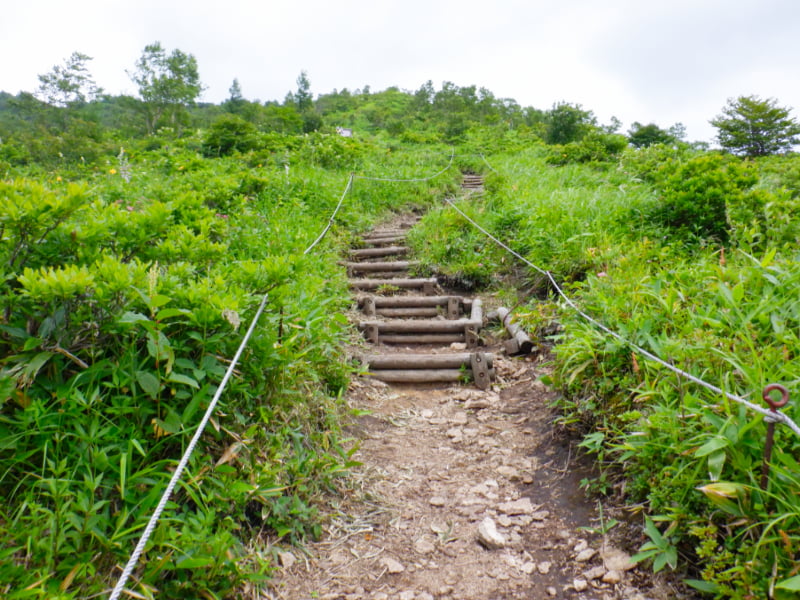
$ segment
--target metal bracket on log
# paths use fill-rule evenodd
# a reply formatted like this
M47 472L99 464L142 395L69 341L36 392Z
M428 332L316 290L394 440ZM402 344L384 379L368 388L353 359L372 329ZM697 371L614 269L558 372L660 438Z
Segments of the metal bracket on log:
M488 389L491 380L490 373L490 364L486 353L473 353L471 356L471 365L474 382L479 389L484 390Z

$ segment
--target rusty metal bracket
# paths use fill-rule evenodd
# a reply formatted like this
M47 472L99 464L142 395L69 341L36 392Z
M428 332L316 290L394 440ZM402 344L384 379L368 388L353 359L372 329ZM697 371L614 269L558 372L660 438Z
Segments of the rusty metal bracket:
M377 323L370 323L365 326L364 334L367 340L375 344L379 343L380 338L379 329Z
M777 413L777 410L787 405L789 401L789 392L785 386L778 384L769 384L764 389L762 395L763 400L769 405L770 409L773 413ZM775 422L767 417L767 428L764 451L764 459L762 467L762 474L760 484L761 490L766 490L768 484L773 445L774 444ZM781 393L781 399L777 401L772 398L771 394L774 390Z
M372 317L376 316L376 310L375 299L371 297L365 297L363 303L363 312L366 316L370 316Z
M473 353L471 356L471 365L474 382L479 389L484 390L488 389L490 385L490 378L489 361L485 353Z
M457 297L449 297L447 301L447 319L458 319L460 316L460 299Z

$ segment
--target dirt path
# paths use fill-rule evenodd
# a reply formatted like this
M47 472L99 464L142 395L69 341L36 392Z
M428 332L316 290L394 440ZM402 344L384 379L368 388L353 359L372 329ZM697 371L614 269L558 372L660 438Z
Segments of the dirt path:
M554 395L536 378L543 373L539 361L495 358L499 378L492 391L483 392L460 386L390 386L375 381L357 380L348 396L352 408L369 411L352 426L352 434L363 441L355 459L364 464L356 471L361 486L333 513L323 541L308 546L308 557L295 550L281 558L286 567L279 573L267 598L294 600L318 599L479 600L523 598L655 599L680 597L662 582L654 583L649 572L630 569L625 551L581 527L601 527L592 505L585 500L578 482L589 474L575 463L570 450L553 438L549 407ZM487 517L493 521L499 534L496 548L478 541L478 529Z
M641 543L634 526L618 525L613 541L602 534L603 522L579 486L582 479L592 476L572 445L556 437L551 405L556 396L538 379L546 372L544 357L508 358L503 355L502 344L488 336L490 346L484 350L493 353L497 378L487 391L456 384L388 384L366 379L355 380L348 394L348 404L360 414L348 430L361 444L353 458L363 464L355 472L350 495L333 499L324 539L301 550L284 548L279 555L282 566L264 598L287 600L477 600L571 598L591 600L657 600L683 597L663 581L629 563L633 549L618 541L633 531L636 546ZM447 345L422 350L431 353L450 351ZM395 347L382 352L404 351Z

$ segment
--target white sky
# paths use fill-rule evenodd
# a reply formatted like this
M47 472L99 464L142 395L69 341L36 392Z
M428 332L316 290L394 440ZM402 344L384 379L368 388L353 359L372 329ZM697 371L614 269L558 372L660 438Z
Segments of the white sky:
M201 99L215 103L226 99L233 78L238 78L246 99L282 100L287 92L296 89L297 74L306 69L314 95L344 88L381 90L391 86L414 91L430 78L438 90L443 81L488 88L499 98L513 98L522 105L545 109L562 100L583 105L607 124L614 115L623 121L625 132L634 120L666 127L680 121L687 126L688 139L712 141L714 130L708 123L731 97L754 94L775 98L800 118L800 2L796 0L510 0L385 0L192 0L6 0L0 20L0 91L35 91L40 75L78 50L95 58L88 65L97 83L111 94L137 92L127 76L146 44L159 40L168 51L177 48L196 56L206 91Z

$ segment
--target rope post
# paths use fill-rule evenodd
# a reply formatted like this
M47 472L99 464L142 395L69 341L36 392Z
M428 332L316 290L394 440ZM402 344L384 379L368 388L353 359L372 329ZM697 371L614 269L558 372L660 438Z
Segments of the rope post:
M778 420L766 415L767 429L764 450L764 456L760 486L762 490L766 491L768 485L770 469L770 464L774 442L775 425ZM772 413L777 414L777 409L781 408L787 405L789 401L789 392L785 386L778 384L769 384L763 389L762 397L769 406ZM771 393L777 390L781 395L781 399L776 401L772 398Z

